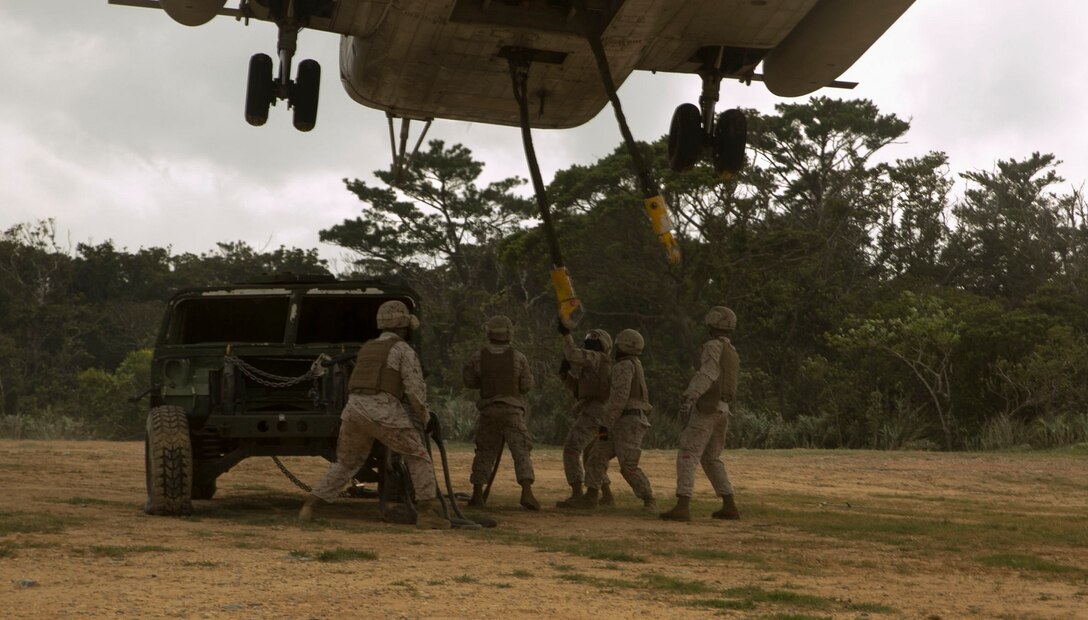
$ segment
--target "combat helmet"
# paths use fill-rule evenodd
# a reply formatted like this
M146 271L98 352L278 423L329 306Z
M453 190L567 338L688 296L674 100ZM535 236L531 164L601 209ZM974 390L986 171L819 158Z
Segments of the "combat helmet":
M587 332L585 339L586 341L590 341L594 340L600 343L600 349L603 353L607 354L611 351L613 344L611 337L604 329L594 329Z
M489 340L500 342L508 342L512 339L513 331L513 325L511 320L505 315L496 315L488 320L485 325L486 334Z
M396 300L391 300L383 303L378 309L376 317L377 325L379 329L389 329L408 328L415 329L419 327L419 322L417 317L413 316L403 302Z
M616 335L615 346L619 353L629 355L640 355L644 347L644 339L637 331L630 329L625 329Z
M736 324L736 315L732 310L724 306L715 306L710 309L705 317L705 322L707 326L713 329L728 332L734 331Z

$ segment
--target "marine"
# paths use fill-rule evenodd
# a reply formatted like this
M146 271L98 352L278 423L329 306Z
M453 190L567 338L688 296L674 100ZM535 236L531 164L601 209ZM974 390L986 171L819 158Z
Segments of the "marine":
M535 478L531 456L532 445L526 422L526 394L533 388L534 380L526 356L511 346L513 327L511 320L502 314L487 320L485 327L488 344L474 353L463 365L463 381L466 388L479 390L479 399L476 404L479 414L475 439L476 448L470 478L474 493L467 505L480 506L485 504L484 490L500 457L503 440L508 445L514 462L516 480L521 487L520 505L529 510L538 511L541 506L531 491Z
M704 321L712 337L701 346L700 365L682 395L681 418L688 418L680 437L677 458L676 506L659 516L664 520L691 521L690 502L693 492L696 461L700 462L717 495L722 498L722 508L710 515L715 519L739 520L740 515L735 503L733 487L720 457L724 445L730 414L730 404L735 401L739 372L739 357L730 340L736 325L736 314L725 306L715 306L708 311Z
M574 420L563 444L563 463L566 480L571 489L571 497L556 503L558 508L578 508L583 499L584 493L585 469L583 464L597 439L602 422L602 410L609 393L612 363L609 355L612 348L612 339L604 329L594 329L587 332L581 347L576 345L569 329L560 320L557 327L563 339L564 355L561 374L565 387L575 395ZM601 481L599 505L613 505L613 500L606 471Z
M378 308L376 320L382 334L361 346L348 384L349 398L341 414L341 422L337 444L337 458L314 488L297 515L300 521L312 521L318 504L333 502L370 455L375 439L401 455L409 471L416 494L417 527L421 529L447 529L451 527L436 499L437 488L432 460L424 446L421 431L431 421L426 402L426 388L418 356L407 341L412 330L419 328L419 322L402 301L386 301Z
M643 337L636 330L626 329L616 335L614 347L616 354L610 375L609 395L602 408L600 436L590 453L586 476L587 489L578 507L597 508L599 501L599 492L606 479L608 462L613 456L618 460L621 474L631 487L634 493L644 504L643 511L657 513L657 506L651 484L639 465L642 439L650 425L647 417L652 408L650 403L640 356L644 347Z

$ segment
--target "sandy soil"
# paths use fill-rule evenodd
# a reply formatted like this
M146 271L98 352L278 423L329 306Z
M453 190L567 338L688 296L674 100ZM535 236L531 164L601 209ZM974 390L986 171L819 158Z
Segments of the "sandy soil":
M726 457L743 516L739 522L717 522L705 517L716 504L705 479L698 480L695 522L670 524L642 514L629 491L613 470L620 505L594 514L561 512L551 506L566 493L558 449L535 450L538 496L547 507L539 514L519 509L508 455L486 512L500 521L499 528L480 531L421 531L380 522L375 501L349 499L323 509L315 525L300 527L293 519L303 496L267 458L247 460L221 478L216 499L197 502L189 519L144 516L143 443L0 441L0 616L20 618L111 617L172 618L672 617L887 618L1088 618L1088 544L1082 535L1015 551L1051 562L1040 569L997 566L979 560L991 544L995 553L1007 553L1007 541L1036 540L1030 529L1080 519L1088 531L1088 455L996 455L848 452L729 452ZM672 502L674 453L648 450L642 462L666 509ZM285 463L304 480L315 481L326 467L320 459L291 458ZM378 558L319 562L318 553L339 549L375 552ZM464 487L472 454L462 447L451 454L456 483ZM882 532L857 531L859 513L886 525ZM948 535L952 523L964 525L964 541ZM885 527L894 518L904 521L902 529Z

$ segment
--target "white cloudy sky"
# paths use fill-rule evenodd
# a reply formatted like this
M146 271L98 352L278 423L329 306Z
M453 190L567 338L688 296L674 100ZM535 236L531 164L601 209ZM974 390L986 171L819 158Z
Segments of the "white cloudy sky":
M266 22L245 26L226 17L195 29L179 25L157 10L107 6L106 0L5 0L0 6L0 174L0 231L21 223L54 217L64 243L114 241L120 247L171 246L176 252L212 250L216 241L243 240L258 248L317 247L329 259L341 256L339 249L318 243L317 231L357 215L361 204L343 188L342 178L370 178L371 171L390 165L385 114L354 104L343 91L336 77L338 36L303 31L298 58L317 58L324 68L319 119L314 132L296 133L282 104L273 109L268 124L254 129L242 117L247 61L252 52L275 53L275 28ZM1054 153L1065 162L1058 171L1077 187L1088 177L1088 2L1082 0L919 0L843 78L861 83L854 91L820 91L821 95L870 98L883 110L913 120L907 143L890 147L890 157L908 157L932 150L947 151L955 171L992 168L996 159L1023 158L1035 150ZM620 91L635 137L651 140L665 133L674 106L698 98L697 77L635 74ZM487 166L485 177L527 176L517 129L438 120L428 136L466 144ZM621 141L609 108L580 129L534 133L545 177L570 164L593 162ZM778 101L757 83L748 88L732 82L722 85L722 103L771 111Z

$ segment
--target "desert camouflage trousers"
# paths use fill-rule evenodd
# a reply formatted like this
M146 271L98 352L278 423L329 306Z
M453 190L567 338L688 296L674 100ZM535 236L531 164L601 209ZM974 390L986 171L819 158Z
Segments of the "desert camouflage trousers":
M535 479L531 456L532 446L525 420L524 412L521 408L501 403L494 403L480 410L475 436L475 456L473 460L470 481L473 485L487 484L497 460L501 457L501 445L504 439L513 457L516 478L518 482L531 482Z
M379 441L389 449L401 455L410 474L417 501L431 499L436 496L436 483L432 460L425 448L419 430L412 428L382 426L367 416L366 411L357 405L356 398L351 398L342 415L337 446L337 461L331 464L325 475L318 484L313 487L312 494L327 502L335 500L369 456L375 440Z
M585 477L583 458L588 462L588 454L587 449L591 449L598 436L600 414L603 404L597 401L587 401L580 402L577 410L577 416L569 431L564 443L563 458L564 469L568 485L573 486L583 484ZM609 484L609 480L605 471L602 483Z
M609 460L615 457L619 463L621 476L628 482L637 498L645 500L653 499L653 491L650 482L639 465L641 454L641 443L648 426L643 415L621 415L608 431L608 439L599 439L590 452L586 475L586 487L598 489L607 481L607 472Z
M723 402L715 413L707 414L693 411L688 423L680 435L677 459L677 477L676 496L691 497L693 492L696 462L700 462L717 495L733 495L733 489L720 456L724 447L730 412L727 404Z

